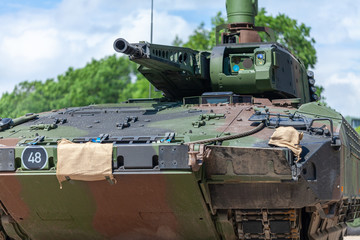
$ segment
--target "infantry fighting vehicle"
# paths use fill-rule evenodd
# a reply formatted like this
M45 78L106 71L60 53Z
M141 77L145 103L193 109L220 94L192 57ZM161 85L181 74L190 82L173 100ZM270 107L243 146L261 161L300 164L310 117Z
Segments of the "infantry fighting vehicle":
M0 239L32 239L36 240L63 239L197 239L342 239L346 229L346 223L359 216L359 194L360 190L359 169L360 152L359 137L344 118L337 112L316 102L313 73L306 70L298 58L276 42L261 42L259 31L271 37L271 30L254 24L257 7L257 0L227 0L228 23L217 27L217 45L210 51L198 51L193 49L144 43L131 44L120 38L114 42L115 51L130 55L130 60L139 64L139 71L158 89L164 93L164 99L131 99L124 103L70 108L39 114L30 114L16 119L2 118L0 125L0 210L1 216Z

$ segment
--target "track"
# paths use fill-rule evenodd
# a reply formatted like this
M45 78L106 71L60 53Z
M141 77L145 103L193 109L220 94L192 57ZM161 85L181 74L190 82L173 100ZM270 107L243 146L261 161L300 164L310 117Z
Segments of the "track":
M228 210L228 216L231 223L232 221L235 234L237 239L242 240L343 240L347 227L344 221L349 212L348 210L353 209L347 205L335 204L336 208L331 208L325 209L328 212L325 214L324 209L318 205L317 207L311 207L300 209L258 209L250 210L246 209L238 210ZM232 239L228 236L223 236L224 239Z

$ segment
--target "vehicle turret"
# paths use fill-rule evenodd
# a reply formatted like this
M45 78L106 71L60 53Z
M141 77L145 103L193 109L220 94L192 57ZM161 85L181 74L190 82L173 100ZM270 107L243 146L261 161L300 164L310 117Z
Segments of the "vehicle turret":
M284 47L274 41L272 30L266 27L255 27L255 17L257 13L257 0L226 0L228 23L217 26L216 31L216 46L210 51L201 51L188 48L160 45L143 42L130 44L123 38L116 39L114 43L114 49L118 52L129 55L131 60L139 64L139 71L158 89L162 91L167 99L180 100L185 97L198 96L206 92L220 92L231 91L235 94L242 95L252 95L258 97L265 97L271 100L276 99L299 98L301 103L315 101L319 98L315 94L316 89L314 86L313 73L308 74L302 62ZM266 33L271 42L264 42L259 35L261 31Z

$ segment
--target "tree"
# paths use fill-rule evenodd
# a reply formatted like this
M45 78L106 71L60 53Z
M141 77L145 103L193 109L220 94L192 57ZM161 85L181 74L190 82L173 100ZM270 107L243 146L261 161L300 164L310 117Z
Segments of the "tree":
M0 109L1 117L16 117L31 112L39 112L73 106L82 106L94 103L107 103L114 102L125 99L122 94L131 82L131 76L135 74L136 68L136 64L129 62L127 58L123 57L117 57L114 55L98 60L93 60L83 68L77 69L70 68L63 74L58 76L56 80L50 78L44 82L38 81L25 81L18 84L11 93L4 93L0 100Z
M211 36L211 32L205 29L204 27L204 23L202 23L197 27L199 28L195 29L193 34L189 36L189 40L184 44L183 43L183 47L187 47L193 49L207 50L211 48L211 40L210 42Z
M141 74L139 73L136 75L137 79L133 84L129 84L123 91L120 101L124 101L129 99L132 98L148 98L149 92L149 81ZM151 97L154 98L159 98L163 97L161 92L156 92L154 87L152 85L151 92Z
M24 81L15 86L14 90L10 93L4 93L0 100L0 109L1 117L17 117L30 112L39 112L68 107L85 106L91 104L111 103L125 101L130 98L144 98L148 97L149 91L149 82L136 70L137 66L135 63L129 61L127 57L117 57L114 55L98 60L93 60L83 68L75 69L70 66L65 73L58 76L57 79L49 79L44 82L40 81ZM153 88L152 97L160 97L163 95L159 92L155 92ZM130 80L135 78L136 80L133 84Z
M356 130L360 135L360 126L356 128Z

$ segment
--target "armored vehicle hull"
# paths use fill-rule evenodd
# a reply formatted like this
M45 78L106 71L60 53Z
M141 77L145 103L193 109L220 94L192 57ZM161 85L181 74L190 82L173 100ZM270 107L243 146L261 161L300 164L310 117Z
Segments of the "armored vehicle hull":
M139 64L139 71L155 86L165 94L163 99L131 99L123 103L70 108L37 114L30 114L16 119L2 118L0 123L0 239L21 239L42 240L55 239L216 239L341 240L346 232L346 223L358 218L360 213L360 182L359 177L360 137L339 113L317 102L314 74L307 71L299 59L278 43L261 41L258 31L262 31L272 38L271 29L254 26L254 20L257 10L257 0L227 0L227 6L229 23L217 27L217 46L211 51L199 51L187 48L159 45L143 42L131 45L121 37L114 42L114 50L129 55L129 59Z
M251 102L189 105L157 101L137 102L107 106L94 106L75 108L40 114L37 118L1 132L1 152L0 197L2 209L2 234L15 239L252 239L320 239L324 236L331 236L339 240L346 228L345 222L356 217L358 213L357 198L359 183L357 176L359 137L338 113L316 103L305 104L299 107L292 107L290 101L271 101L259 98L251 98ZM72 181L70 173L61 190L56 176L57 154L57 142L62 138L66 138L77 144L96 140L98 144L113 143L113 152L111 160L114 180L94 181ZM289 148L269 145L269 139L275 131L273 123L283 126L294 126L305 135L301 141L302 151L299 161ZM27 148L35 152L45 149L47 157L38 169L24 154ZM127 121L131 118L138 119L125 128L116 127L118 121ZM66 120L64 124L58 123L56 128L45 130L42 126L54 124L57 119ZM269 115L265 128L260 128L262 116ZM290 114L303 117L301 121L289 118ZM201 149L189 146L206 146L200 158ZM311 119L320 119L310 126ZM321 128L324 123L331 132ZM205 121L201 126L197 126L197 121ZM191 161L195 151L196 162ZM38 142L39 136L47 136ZM148 134L139 136L139 132Z

